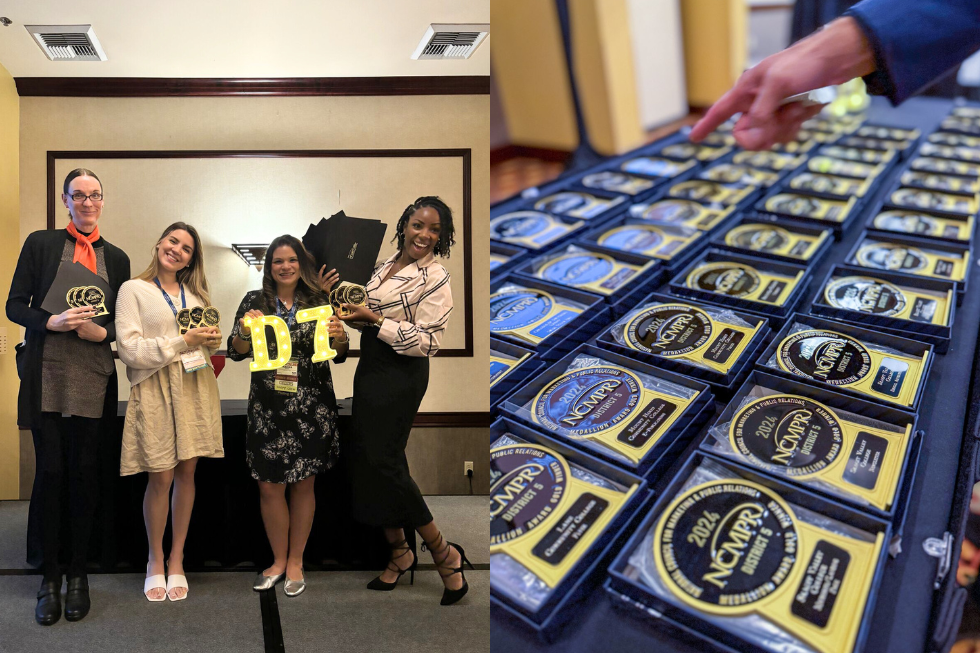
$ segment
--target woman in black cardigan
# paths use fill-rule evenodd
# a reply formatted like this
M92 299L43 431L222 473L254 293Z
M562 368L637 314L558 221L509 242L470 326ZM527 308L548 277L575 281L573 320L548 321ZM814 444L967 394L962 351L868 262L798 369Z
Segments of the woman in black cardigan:
M71 308L55 316L40 308L62 264L80 263L107 281L114 294L130 276L130 263L126 254L100 237L97 224L103 208L102 187L94 172L76 168L65 178L62 200L69 212L68 228L30 233L21 251L6 304L7 318L26 328L26 339L16 355L21 384L18 399L18 426L32 431L36 457L36 472L29 515L29 552L36 533L40 533L43 578L34 617L42 625L54 624L61 616L62 571L58 557L61 540L62 489L67 483L70 508L68 587L65 608L66 619L76 621L87 615L90 604L85 566L97 495L97 455L101 416L115 414L117 381L110 344L115 338L113 305L105 306L111 312L104 328L90 319L95 311L90 307Z

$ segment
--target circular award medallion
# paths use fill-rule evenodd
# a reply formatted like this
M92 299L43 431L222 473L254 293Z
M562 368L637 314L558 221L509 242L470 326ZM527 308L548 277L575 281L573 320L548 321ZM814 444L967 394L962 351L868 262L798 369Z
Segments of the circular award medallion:
M724 238L727 245L756 251L771 252L786 246L793 240L789 232L779 226L756 223L741 225L729 231Z
M203 316L203 322L205 326L214 327L218 326L220 319L219 311L215 308L210 306L204 309Z
M609 248L631 252L651 252L664 242L665 238L661 229L654 225L634 224L614 228L602 234L597 240L598 244Z
M534 208L540 210L560 214L566 214L574 210L588 206L593 203L592 198L587 194L575 192L558 192L535 203Z
M716 198L724 196L724 189L718 183L702 180L691 180L693 181L682 182L671 187L669 192L673 196L693 200L697 200L712 201Z
M532 403L531 411L535 421L553 430L560 430L564 435L575 438L583 438L613 427L626 419L639 409L643 390L642 381L632 373L622 368L602 365L569 371L554 379L542 389Z
M923 234L921 233L932 233L938 230L938 224L934 218L928 215L908 211L894 210L880 212L873 220L873 226L878 229L899 232Z
M491 224L492 237L497 239L524 238L531 237L541 233L550 227L553 221L547 214L532 211L519 211L505 214L492 219Z
M797 395L775 394L751 401L736 412L729 425L729 439L734 449L757 464L769 469L780 469L790 476L799 477L809 476L827 468L838 458L843 446L843 429L839 419L829 408L815 401Z
M528 444L498 447L491 451L491 477L493 481L490 491L491 515L491 546L507 543L525 536L547 523L547 518L553 514L560 514L560 508L566 496L570 477L568 464L563 458L541 447Z
M855 257L859 265L866 267L895 271L912 272L918 271L926 268L928 264L928 258L925 253L916 248L892 243L874 243L861 247L857 252Z
M617 267L613 258L607 255L590 252L564 254L549 262L539 271L538 276L543 279L564 285L580 286L601 281L614 272Z
M797 216L808 217L815 214L820 205L820 201L816 198L790 194L780 194L773 197L766 202L765 207L768 210Z
M931 189L948 190L957 190L958 186L954 187L956 181L946 176L925 172L910 172L903 176L902 182L911 185L915 183Z
M736 164L748 164L746 165L775 169L782 169L786 159L777 153L769 151L760 151L758 152L741 152L736 155L734 160Z
M678 175L682 170L681 166L676 162L657 157L638 157L625 162L619 167L624 171L643 175L662 177L672 177Z
M827 174L842 175L856 177L866 177L872 174L874 168L868 165L851 161L847 161L824 156L818 156L811 159L808 163L808 168L816 172Z
M179 310L176 316L176 320L180 328L185 329L189 328L191 321L190 313L190 309L183 308Z
M737 297L745 296L757 289L761 283L758 273L751 267L747 265L727 262L716 262L703 265L691 272L687 279L687 287Z
M696 158L698 151L698 147L689 143L679 143L664 147L660 152L664 156L685 159L691 159Z
M652 544L657 568L664 583L678 599L699 610L718 615L735 615L753 611L757 603L783 588L799 556L799 538L792 509L781 497L768 488L742 479L723 479L695 486L679 496L664 510L657 523Z
M641 217L647 219L673 223L682 223L690 220L699 218L705 210L701 205L691 201L685 200L664 200L651 205L642 213Z
M529 326L544 318L551 310L554 305L554 300L550 294L536 289L523 289L493 294L490 299L491 313L491 332L505 332Z
M618 172L612 171L604 171L584 176L581 181L582 185L589 188L598 188L613 191L629 192L633 194L639 190L653 187L653 182ZM636 186L636 190L627 191L622 189L630 189Z
M848 276L831 281L826 287L824 294L827 303L837 308L886 316L898 315L906 307L906 299L902 291L897 287L885 281L868 277Z
M357 285L351 285L347 292L348 303L358 305L365 305L367 297L365 288Z
M84 306L84 297L87 287L85 286L73 288L72 291L72 301L75 307L79 307Z
M909 206L927 209L929 208L943 210L956 210L955 203L949 198L940 194L925 190L921 190L906 188L902 188L891 194L891 201L895 204L901 206Z
M712 323L710 317L703 311L694 307L681 304L657 305L640 313L625 326L624 332L626 340L632 348L647 352L670 357L685 355L695 351L706 345L710 339L712 331Z
M831 177L820 174L805 172L796 176L790 184L792 188L804 190L808 190L819 193L840 194L839 182Z
M730 183L737 183L743 180L743 178L755 179L756 175L747 167L730 164L719 164L708 169L701 174L702 178L717 182Z
M98 306L104 302L105 296L103 292L100 288L93 286L89 286L84 289L83 296L83 304L94 307Z
M204 311L203 307L199 307L190 308L190 317L192 329L193 328L200 326L202 322L203 318Z
M871 373L871 356L867 349L858 341L846 335L826 330L809 330L795 333L784 339L777 348L777 361L782 369L802 377L840 386L856 383Z

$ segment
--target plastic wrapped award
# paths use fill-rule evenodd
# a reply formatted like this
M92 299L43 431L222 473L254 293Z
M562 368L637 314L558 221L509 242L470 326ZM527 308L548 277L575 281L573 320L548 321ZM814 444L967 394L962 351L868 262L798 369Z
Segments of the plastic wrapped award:
M974 149L970 148L949 146L932 143L924 143L918 152L922 156L942 158L975 163L980 162L980 149Z
M836 158L873 164L880 164L890 162L895 156L895 152L891 150L883 150L852 147L845 147L837 145L829 145L821 148L819 153Z
M798 167L802 162L805 157L770 151L742 151L735 154L732 160L735 165L745 165L779 171L789 170Z
M582 229L585 224L583 221L569 218L561 218L537 211L515 211L492 218L490 222L491 238L511 244L534 249L544 248L567 236L574 231Z
M725 184L699 179L676 183L669 188L667 193L671 198L692 200L710 204L718 204L724 206L734 206L745 200L756 191L756 187L739 184Z
M660 156L683 160L695 159L701 161L711 161L716 160L726 155L732 151L732 147L715 147L701 144L683 143L678 143L666 146L659 151Z
M751 254L760 254L791 259L797 262L809 262L825 243L832 239L830 231L825 229L809 229L765 221L753 221L744 219L740 224L728 230L724 237L724 244L732 248L743 250Z
M852 197L847 200L833 200L797 193L779 193L763 200L758 208L767 212L793 218L803 218L825 222L838 223L843 223L854 208L858 198Z
M801 269L795 277L763 271L745 263L733 261L705 261L693 268L686 277L685 284L688 288L716 294L725 295L745 300L780 306L786 303L804 274Z
M832 276L820 293L824 302L833 308L864 313L870 316L880 316L928 324L949 325L949 319L954 301L952 290L947 293L935 292L915 287L911 284L901 284L870 276L845 274L838 276Z
M895 499L911 438L914 419L910 414L904 424L893 424L829 406L808 396L804 385L795 393L780 392L761 385L754 385L740 392L709 432L704 445L713 452L758 467L778 476L884 511L890 510Z
M490 296L491 313L490 328L491 334L511 337L535 345L541 342L580 315L587 307L578 303L552 294L544 290L513 284L505 284Z
M862 197L867 191L872 180L868 179L863 180L820 173L805 171L791 177L787 185L794 190L805 191L837 197L845 199L853 197Z
M894 206L901 208L925 209L950 213L966 216L976 214L978 209L977 195L959 195L943 192L912 188L899 188L891 193L888 197L887 202Z
M974 227L974 216L967 216L967 218L946 216L913 210L892 209L882 211L871 220L870 227L879 230L968 242L972 239Z
M910 166L911 170L918 170L942 174L955 174L965 176L980 177L980 164L946 159L920 156L912 160Z
M934 190L947 191L953 193L970 194L974 195L980 192L980 180L975 178L954 176L913 170L902 173L901 180L902 186Z
M862 179L874 178L881 174L884 168L882 164L875 165L823 155L810 158L807 162L807 170L817 173Z
M963 282L969 263L969 249L955 252L916 246L902 242L893 242L867 237L859 243L848 262L862 267L878 269Z
M760 323L750 324L730 310L714 307L696 305L680 301L662 302L657 301L648 303L629 312L613 326L609 333L616 343L629 349L676 361L683 361L694 366L726 374L740 364L740 359L760 328Z
M620 165L620 169L626 172L644 175L651 177L674 178L698 165L696 161L678 161L656 156L640 156L626 161Z
M492 388L516 367L533 355L529 352L518 356L511 355L501 351L497 351L491 348L490 363L490 387Z
M686 253L704 237L704 232L689 226L627 218L621 221L617 220L591 235L590 240L603 247L633 254L638 254L666 261L675 259Z
M929 135L927 140L931 143L956 147L980 148L980 137L966 135L942 132L936 132Z
M654 188L658 183L647 178L616 171L602 171L584 176L579 183L586 188L594 188L631 195L638 195Z
M646 593L688 614L683 620L700 619L727 631L726 645L747 651L747 647L730 640L737 637L754 648L777 652L849 653L854 649L882 556L887 524L865 519L857 522L880 529L872 533L788 501L776 490L741 477L724 466L699 457L700 463L653 520L648 519L613 568L618 577L617 588L632 582L638 589L624 589L628 594ZM796 498L815 508L823 504L808 494Z
M582 353L574 357L563 372L543 385L537 394L515 412L520 418L611 458L636 466L685 412L687 408L698 396L699 391L606 360L597 356Z
M571 575L583 557L604 535L638 489L639 484L623 485L572 462L550 447L529 442L506 432L491 444L490 488L491 588L533 615L555 597L563 581Z
M656 264L639 265L627 263L612 256L573 245L569 245L561 250L538 257L528 267L528 273L542 280L604 295L611 295Z
M646 204L637 204L629 208L629 214L636 218L695 228L704 231L709 231L731 216L736 206L707 206L696 201L681 199L666 199Z
M769 187L778 181L780 177L777 173L744 165L740 165L729 163L721 163L712 166L697 175L701 179L727 184L740 184Z
M908 407L913 406L924 378L931 353L927 348L918 355L912 355L881 344L826 328L814 328L802 323L797 322L792 324L786 334L776 345L775 352L764 364L768 367L785 371L807 380L853 391L880 401L885 401Z
M608 198L589 193L567 191L552 194L535 202L534 209L541 211L583 219L592 219L623 202L627 199L622 196L617 196Z

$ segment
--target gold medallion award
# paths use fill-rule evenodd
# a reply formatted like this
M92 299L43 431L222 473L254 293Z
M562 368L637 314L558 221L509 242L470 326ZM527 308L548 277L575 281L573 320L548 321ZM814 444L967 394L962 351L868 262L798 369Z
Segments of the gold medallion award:
M629 281L649 267L650 263L644 266L630 264L621 262L608 255L571 247L563 253L547 260L536 267L535 275L543 280L605 295L611 295L622 287Z
M590 188L596 188L633 195L649 190L655 186L655 182L645 178L614 171L605 171L587 175L579 182L584 186Z
M895 156L894 152L890 150L880 150L851 147L844 147L836 145L822 147L819 153L839 159L843 159L877 165L887 163L892 160Z
M789 182L789 186L795 190L799 190L845 197L860 197L864 195L872 180L862 180L819 173L803 172L792 177Z
M902 428L833 410L814 400L794 394L774 394L749 401L737 410L727 428L731 448L754 465L804 483L815 479L831 485L838 491L883 510L888 510L892 503L899 483L899 476L911 435L911 423Z
M910 166L912 170L919 170L943 174L955 174L965 176L980 177L980 164L939 158L923 157L918 157L912 160Z
M804 329L789 335L779 343L775 356L779 368L809 380L822 382L832 386L846 388L882 400L908 407L913 405L929 355L928 350L918 357L888 350L847 335L824 329Z
M585 219L593 218L626 200L626 198L619 196L612 199L608 199L583 192L558 192L541 199L534 204L534 208L539 211Z
M812 196L792 193L781 193L771 197L765 201L764 207L766 211L787 216L808 218L837 223L843 222L855 205L857 198L853 197L846 201L824 199Z
M704 180L692 180L678 183L669 188L668 195L671 197L727 206L735 206L756 191L755 187L736 184L725 184Z
M692 160L679 162L674 160L653 156L646 156L630 159L620 165L620 169L626 172L656 177L672 178L681 174L697 165L696 161Z
M621 366L595 359L597 364L576 368L574 361L567 371L545 385L528 407L534 422L565 437L587 444L592 448L612 454L637 464L681 416L699 392L658 379L657 387L644 382L638 373ZM669 388L676 388L676 394L669 394Z
M580 221L568 222L547 214L535 211L516 211L490 219L491 238L533 249L539 249L565 236L571 232L582 227L585 223Z
M949 133L937 132L929 135L927 140L931 143L956 147L980 148L980 137Z
M922 171L907 171L901 175L901 183L905 186L909 186L974 195L980 191L980 180L968 177L960 177L938 174Z
M743 263L721 261L701 264L688 274L686 284L689 288L775 305L783 305L793 291L803 274L802 270L793 277L778 274L763 272Z
M908 141L913 140L919 137L920 133L918 129L907 129L877 126L873 125L864 125L855 132L856 136L881 140L904 141Z
M801 164L804 157L795 156L788 154L769 151L741 151L734 155L733 159L733 163L737 165L745 165L779 171L792 169L797 167Z
M720 311L702 308L681 302L672 302L668 304L659 304L645 307L622 326L622 343L635 350L646 352L673 360L684 360L726 374L734 367L742 353L760 328L737 320L724 320Z
M910 245L866 239L854 255L855 262L862 267L886 270L956 281L963 281L968 265L968 251L958 254L926 249Z
M497 290L490 298L491 311L490 330L492 334L509 336L536 345L574 319L583 312L583 306L542 290L514 285L508 285Z
M97 317L105 315L109 313L105 306L105 293L98 286L82 286L71 288L66 294L66 300L70 308L78 308L84 306L92 307L96 309L96 313L91 317Z
M747 166L727 163L723 163L712 166L697 176L702 179L729 184L745 184L757 186L770 186L778 181L780 176L776 173Z
M815 253L822 243L830 237L828 231L822 231L817 235L806 234L768 222L747 222L729 230L725 236L725 243L730 246L755 252L784 256L806 261Z
M874 138L868 138L856 136L851 136L841 140L840 144L846 147L886 150L894 150L899 151L907 149L912 143L909 141L903 141L885 140Z
M953 290L949 290L946 294L894 284L880 279L862 276L844 276L832 278L823 291L824 300L829 305L840 309L931 324L948 325L950 312L953 302Z
M971 241L974 225L974 216L969 216L965 219L952 218L910 210L885 210L878 214L872 221L873 228L882 230L966 241Z
M567 460L560 454L542 446L529 444L517 444L491 448L491 477L493 481L490 491L491 533L491 554L506 554L521 564L551 589L557 586L594 542L605 530L636 490L636 485L619 490L612 484L601 485L590 483L574 475Z
M731 216L736 207L731 205L720 210L711 208L694 201L683 199L666 199L646 205L636 205L630 212L637 218L691 227L704 231L710 230L726 219Z
M877 177L883 170L883 164L873 165L857 161L835 158L828 156L815 156L807 161L807 169L812 172L824 174L867 179Z
M664 260L669 260L681 253L704 236L703 232L691 227L645 222L639 220L608 229L596 238L597 244L609 248L636 254L640 254Z
M940 145L933 143L924 143L919 150L919 154L923 156L943 158L976 163L980 161L980 149L975 149L964 147Z
M662 156L685 160L692 159L696 159L702 161L711 161L723 157L732 151L732 147L713 147L705 145L697 145L689 143L679 143L664 147L660 152Z
M658 520L654 531L653 550L657 572L670 593L686 606L707 615L736 617L755 614L822 653L850 653L856 641L884 538L827 520L841 527L831 531L799 518L791 505L774 491L752 482L734 478L707 482L688 489L671 502Z

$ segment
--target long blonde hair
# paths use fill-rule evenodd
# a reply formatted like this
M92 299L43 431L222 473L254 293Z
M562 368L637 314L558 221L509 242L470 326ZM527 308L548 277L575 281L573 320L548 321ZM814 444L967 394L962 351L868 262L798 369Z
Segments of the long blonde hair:
M204 269L203 250L200 238L196 229L184 222L175 222L166 228L152 249L152 259L150 265L136 278L147 281L152 281L159 273L158 247L169 234L176 230L183 230L190 234L194 243L194 250L187 266L177 272L177 281L185 286L192 293L203 301L205 305L210 305L209 285L207 281Z

